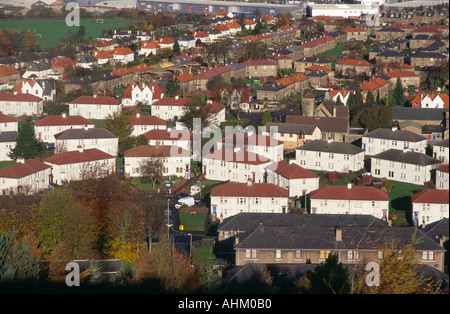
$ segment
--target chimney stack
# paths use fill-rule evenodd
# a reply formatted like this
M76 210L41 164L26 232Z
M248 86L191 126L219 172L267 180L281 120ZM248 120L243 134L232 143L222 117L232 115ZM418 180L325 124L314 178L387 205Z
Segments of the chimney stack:
M83 153L83 147L80 145L79 146L78 144L77 149L80 153Z
M18 157L17 160L18 163L24 164L25 163L25 159L22 157Z

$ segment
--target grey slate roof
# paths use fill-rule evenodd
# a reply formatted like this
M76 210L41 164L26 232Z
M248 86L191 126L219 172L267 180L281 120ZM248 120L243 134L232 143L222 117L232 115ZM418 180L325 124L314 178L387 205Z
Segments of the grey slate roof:
M364 150L352 144L348 143L338 142L332 141L332 142L318 140L308 141L297 149L300 150L314 151L331 153L346 154L355 155L364 152Z
M277 131L280 133L298 134L311 135L312 135L317 126L313 125L307 125L291 123L271 122L267 122L264 127L264 131L270 132L270 128L272 127L273 128L278 127Z
M374 158L399 162L424 166L436 164L440 164L442 162L434 158L425 154L417 152L410 152L412 151L403 152L402 150L390 149L375 155L371 158Z
M16 142L17 138L19 133L16 131L1 131L0 134L0 142Z
M392 107L393 115L393 120L429 120L442 121L444 118L444 113L449 111L448 107L443 109L427 108L423 108L401 107Z
M365 135L364 136L364 137L369 138L374 138L391 140L395 140L413 142L419 142L425 140L426 140L426 138L410 131L404 130L400 130L392 131L392 129L383 128L379 128Z
M449 147L449 138L445 139L441 141L434 143L434 146L436 146Z
M83 139L93 139L118 138L117 136L105 129L101 128L90 128L86 129L82 128L76 129L70 129L59 133L54 135L55 139L60 140Z
M424 232L431 238L436 240L438 242L440 237L443 236L447 238L448 240L449 236L449 218L445 218L443 219L435 222L425 226L422 230Z

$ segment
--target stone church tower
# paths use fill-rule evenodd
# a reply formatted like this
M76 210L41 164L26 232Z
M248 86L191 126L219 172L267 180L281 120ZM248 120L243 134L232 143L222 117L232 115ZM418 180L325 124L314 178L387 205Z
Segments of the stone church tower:
M302 110L302 116L314 116L315 106L315 99L313 95L311 94L305 94L302 98L301 106Z

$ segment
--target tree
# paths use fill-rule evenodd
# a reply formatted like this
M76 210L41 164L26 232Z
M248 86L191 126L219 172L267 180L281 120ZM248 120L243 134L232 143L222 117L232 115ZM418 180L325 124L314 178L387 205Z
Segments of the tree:
M63 239L64 231L64 219L66 212L74 205L74 200L70 188L66 187L52 189L46 192L38 207L39 231L39 239L41 247L43 248L45 252L49 253L55 250Z
M404 106L407 100L404 95L404 92L402 83L399 77L397 80L394 90L393 95L396 106Z
M15 231L11 231L5 234L0 233L0 288L8 289L17 284L34 283L39 279L39 270L40 272L38 257L31 255L32 248L28 243L23 241L17 242L15 238Z
M164 96L167 97L175 97L180 90L180 86L179 81L176 77L172 77L170 78L169 78L167 83L165 87Z
M156 181L160 180L162 178L163 174L163 166L162 157L163 156L159 157L152 158L148 160L140 165L141 180L144 182L148 181L152 181L153 185L152 188L154 191Z
M393 112L391 108L383 105L364 105L354 114L350 124L354 127L367 128L369 132L374 130L378 128L391 128L392 123Z
M17 143L15 147L11 151L9 154L10 158L15 160L20 157L22 157L25 159L29 159L34 157L40 153L42 148L40 144L36 138L34 128L30 120L26 120L19 131L19 134L17 138Z
M424 277L419 270L415 247L421 240L413 238L411 241L401 246L397 240L387 244L383 247L383 256L382 260L378 262L380 271L379 276L379 285L368 286L366 283L366 277L368 274L364 270L365 265L360 265L353 293L362 294L433 294L440 293L439 285L433 279Z
M214 258L210 258L207 263L201 268L200 273L199 282L202 288L208 293L213 293L217 291L217 290L220 286L221 281L221 277L219 273L219 268L214 267Z
M176 39L174 44L173 47L173 52L176 56L177 55L179 54L181 50L180 51L180 46L177 39Z
M265 110L261 119L262 119L261 121L261 125L263 126L268 122L272 122L272 118L271 113L269 110Z
M209 115L211 106L203 96L194 96L188 103L185 107L181 119L185 125L189 130L193 131L194 125L194 119L199 117L201 124L201 128L202 130L209 125Z
M350 93L350 94L347 101L347 106L349 107L350 115L351 116L354 114L363 103L362 96L360 91L355 91L354 93Z
M365 102L365 104L372 105L376 103L375 100L375 99L372 92L370 91L368 91Z
M26 51L30 51L38 48L38 44L34 35L27 31L24 35L22 41L23 50Z
M111 114L107 116L106 120L105 129L116 135L119 139L119 144L126 138L131 135L133 130L133 126L131 123L131 115L123 111L121 112L114 112L111 116Z
M301 289L302 293L321 294L345 294L350 292L349 272L346 266L341 263L337 254L330 254L325 261L315 267L314 271L308 271L306 275L306 281L308 284L303 283Z

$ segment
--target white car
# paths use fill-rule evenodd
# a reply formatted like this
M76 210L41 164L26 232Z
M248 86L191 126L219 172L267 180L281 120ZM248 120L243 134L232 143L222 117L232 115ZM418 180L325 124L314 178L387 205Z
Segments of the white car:
M179 199L177 203L175 204L175 208L178 209L182 206L187 205L189 207L193 206L195 203L195 201L193 197L191 196L187 196L189 197L186 197Z

